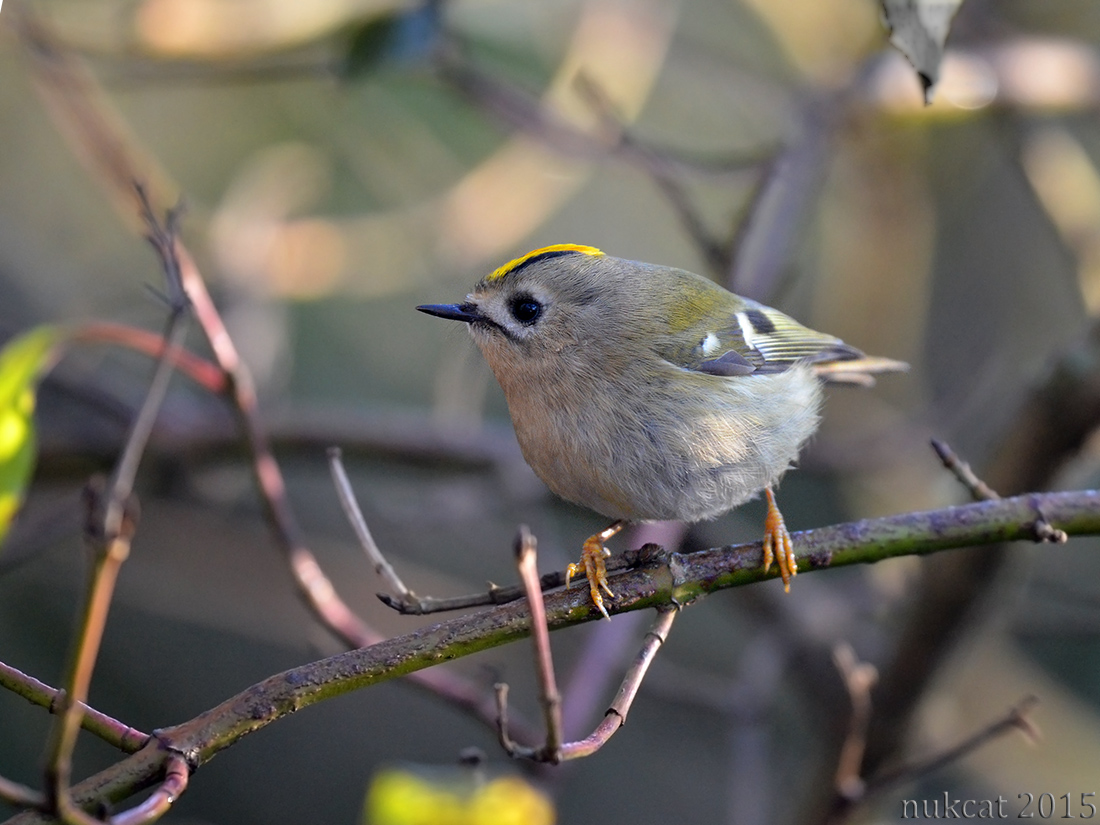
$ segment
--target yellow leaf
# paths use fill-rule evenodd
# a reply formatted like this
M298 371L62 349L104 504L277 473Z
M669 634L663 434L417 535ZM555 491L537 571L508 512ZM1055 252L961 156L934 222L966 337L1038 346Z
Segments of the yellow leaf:
M39 326L9 341L0 351L0 544L3 540L11 522L21 503L34 466L36 454L36 436L33 418L37 382L41 374L51 365L54 348L63 335L59 327Z

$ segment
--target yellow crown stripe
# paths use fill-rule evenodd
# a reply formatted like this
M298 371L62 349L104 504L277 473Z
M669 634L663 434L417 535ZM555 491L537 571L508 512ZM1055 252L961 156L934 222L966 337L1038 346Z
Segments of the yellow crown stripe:
M485 278L485 282L491 282L501 278L521 267L544 255L556 255L568 252L574 252L594 256L603 256L605 252L590 246L571 244L558 244L537 249L517 258L498 268Z

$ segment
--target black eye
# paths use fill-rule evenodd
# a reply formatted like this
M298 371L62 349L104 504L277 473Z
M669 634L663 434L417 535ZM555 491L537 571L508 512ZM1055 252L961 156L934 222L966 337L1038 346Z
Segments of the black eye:
M531 296L525 294L514 297L510 304L510 309L511 313L516 320L525 325L530 325L535 323L541 315L543 310L543 305Z

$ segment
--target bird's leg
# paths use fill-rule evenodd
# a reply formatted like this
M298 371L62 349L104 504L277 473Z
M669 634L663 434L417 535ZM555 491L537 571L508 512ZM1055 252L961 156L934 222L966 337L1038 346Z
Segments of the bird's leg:
M764 559L763 568L766 573L770 568L774 558L777 562L786 593L790 591L790 580L797 572L797 563L793 551L791 538L777 504L771 486L765 488L767 503L767 511L763 544L764 550Z
M592 600L605 618L610 618L604 604L600 591L601 587L611 597L615 597L607 582L605 560L612 553L602 544L626 527L627 521L617 520L601 532L590 537L584 542L580 561L569 565L566 570L566 586L568 587L572 577L584 572L589 583Z

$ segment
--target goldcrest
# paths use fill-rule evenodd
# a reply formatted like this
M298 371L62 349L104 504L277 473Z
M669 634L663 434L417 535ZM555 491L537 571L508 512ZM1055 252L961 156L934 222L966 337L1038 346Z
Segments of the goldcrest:
M818 425L823 380L873 383L873 373L907 369L902 362L869 357L835 337L808 329L779 311L731 293L707 279L685 270L614 258L593 247L565 244L535 250L502 266L478 282L463 303L416 307L427 314L465 322L502 388L524 458L554 493L617 521L585 543L580 563L570 566L569 575L585 571L595 604L607 616L599 588L611 595L604 568L605 542L628 522L712 519L765 491L769 504L765 532L765 570L776 555L785 585L797 570L790 539L771 491Z

